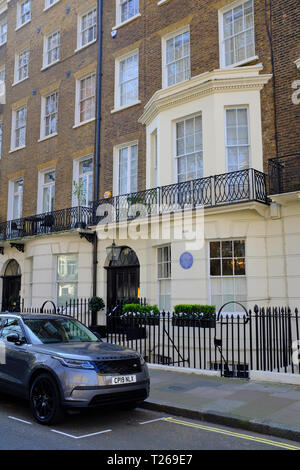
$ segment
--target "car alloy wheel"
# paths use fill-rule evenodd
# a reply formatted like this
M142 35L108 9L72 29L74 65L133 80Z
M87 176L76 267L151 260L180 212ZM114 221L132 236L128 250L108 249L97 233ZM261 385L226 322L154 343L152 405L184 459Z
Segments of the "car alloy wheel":
M39 423L44 424L51 424L60 420L62 416L62 411L60 403L60 397L58 389L56 384L53 378L48 374L42 374L35 379L32 385L30 393L30 402L32 411L35 418Z

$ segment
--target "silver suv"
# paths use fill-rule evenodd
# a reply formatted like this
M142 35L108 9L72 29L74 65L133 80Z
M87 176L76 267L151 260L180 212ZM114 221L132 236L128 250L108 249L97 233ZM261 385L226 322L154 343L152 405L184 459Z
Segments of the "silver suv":
M2 313L0 317L0 391L7 392L29 398L32 412L36 420L42 424L51 424L62 419L64 408L77 408L102 406L117 404L132 409L148 397L150 385L148 369L143 357L136 352L118 345L105 343L80 322L69 316L38 314L10 314Z

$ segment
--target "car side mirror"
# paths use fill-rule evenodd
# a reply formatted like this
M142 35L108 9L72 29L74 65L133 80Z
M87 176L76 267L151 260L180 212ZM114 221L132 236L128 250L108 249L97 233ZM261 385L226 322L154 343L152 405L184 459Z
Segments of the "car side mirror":
M24 338L20 338L18 334L17 333L13 333L9 335L6 338L7 341L16 344L23 344L24 342Z

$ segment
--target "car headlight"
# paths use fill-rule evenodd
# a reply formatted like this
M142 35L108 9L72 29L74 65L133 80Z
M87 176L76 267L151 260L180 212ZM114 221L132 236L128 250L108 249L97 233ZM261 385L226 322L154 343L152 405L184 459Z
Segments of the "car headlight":
M63 366L72 368L85 369L94 369L94 366L92 362L83 360L78 360L65 358L56 356L51 356L55 359L59 360Z

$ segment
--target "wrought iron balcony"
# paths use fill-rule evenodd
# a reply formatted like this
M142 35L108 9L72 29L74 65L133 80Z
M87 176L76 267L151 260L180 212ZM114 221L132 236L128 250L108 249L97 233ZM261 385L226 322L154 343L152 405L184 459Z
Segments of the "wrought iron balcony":
M102 220L106 222L115 222L129 220L139 216L159 215L174 212L201 207L209 208L231 204L254 201L267 204L266 175L263 173L254 169L243 170L179 183L113 197L109 199L103 199L93 204L93 212L98 214L94 220L94 226Z
M114 197L94 202L91 207L77 207L64 209L0 223L0 241L20 239L40 235L44 235L73 230L79 228L84 229L96 225L101 221L114 222L129 220L141 216L158 215L201 207L207 208L252 201L267 204L266 181L265 174L253 169L248 169L239 171L203 178Z
M300 153L295 154L287 155L276 158L269 159L268 164L269 195L272 195L293 192L296 191L300 191Z
M85 228L92 223L92 210L87 207L75 207L31 216L15 220L0 223L0 241L19 239L27 237L71 230L78 228Z

